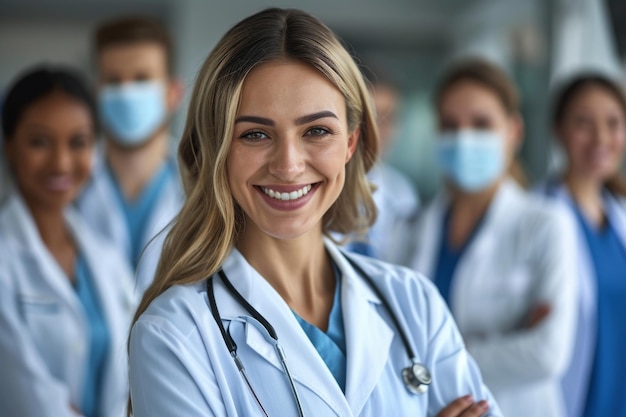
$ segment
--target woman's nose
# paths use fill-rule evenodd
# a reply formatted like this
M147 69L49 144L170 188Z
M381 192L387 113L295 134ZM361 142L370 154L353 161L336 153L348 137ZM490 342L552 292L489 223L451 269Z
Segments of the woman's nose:
M298 178L304 172L305 166L305 154L302 143L297 140L286 139L284 140L277 140L273 148L269 166L270 173L275 177L284 181L292 181Z
M65 146L59 145L55 146L51 155L50 162L51 166L54 167L55 171L61 173L69 171L71 169L72 159L71 150Z

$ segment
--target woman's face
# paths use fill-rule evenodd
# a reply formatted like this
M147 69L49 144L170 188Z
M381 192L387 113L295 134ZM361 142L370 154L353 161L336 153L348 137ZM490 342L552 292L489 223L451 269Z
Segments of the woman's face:
M227 172L233 197L246 215L246 233L263 233L279 239L293 239L310 232L321 233L323 216L337 199L344 185L345 166L356 148L359 131L350 132L347 125L346 104L342 93L319 72L304 64L292 62L274 62L260 65L248 75L243 85L240 104L236 117L232 142L227 160Z
M87 106L78 100L62 92L56 91L31 104L23 114L12 137L5 140L7 158L22 196L31 208L61 209L73 200L90 174L94 139L94 126L91 114Z
M625 140L625 119L624 110L617 99L610 93L602 87L592 85L583 88L580 92L576 94L567 106L561 123L557 128L557 135L564 148L568 157L570 171L578 175L603 181L614 175L619 169L624 156Z
M496 133L505 141L504 145L506 166L508 166L516 151L521 137L521 122L518 117L510 115L506 110L497 95L490 89L476 82L468 80L455 83L444 92L440 100L438 110L438 124L440 132L446 132L464 130L488 131Z

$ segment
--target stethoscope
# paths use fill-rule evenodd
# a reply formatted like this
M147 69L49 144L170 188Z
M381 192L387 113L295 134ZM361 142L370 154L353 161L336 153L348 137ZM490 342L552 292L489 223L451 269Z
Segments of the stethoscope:
M375 292L389 313L400 335L405 349L412 364L402 369L401 376L409 392L416 395L425 393L432 381L430 371L421 363L417 359L406 334L397 317L394 313L386 299L371 279L356 262L344 255L353 268L364 278ZM232 284L224 271L220 269L218 273L227 290L248 313L264 327L271 339L282 367L284 371L297 407L299 416L304 417L304 413L301 400L297 390L292 376L287 364L285 353L278 341L278 337L274 328L237 290ZM261 402L248 377L244 366L237 353L237 345L228 331L224 328L215 298L213 279L207 279L206 286L211 312L223 338L224 342L255 401L265 417L270 416Z

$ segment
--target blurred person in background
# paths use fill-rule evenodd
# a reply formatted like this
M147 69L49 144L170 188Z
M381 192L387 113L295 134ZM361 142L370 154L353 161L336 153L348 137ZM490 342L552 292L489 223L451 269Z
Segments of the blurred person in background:
M439 163L446 179L446 188L421 214L415 231L418 245L414 253L413 268L432 278L450 307L469 351L476 360L504 415L511 417L543 416L562 417L565 411L559 381L569 362L574 330L575 308L574 221L562 207L525 191L511 178L510 171L523 135L523 124L518 109L518 98L514 87L502 70L487 61L477 58L460 61L444 75L436 92L435 102L440 134L436 144Z
M626 321L626 183L620 173L624 157L626 126L626 98L620 85L602 74L586 73L570 78L562 85L555 99L553 118L553 126L558 142L565 152L567 162L562 173L537 189L565 203L577 220L578 253L571 261L577 265L579 287L577 331L572 362L563 380L563 389L568 410L568 417L626 416L626 333L623 326Z
M405 260L406 248L410 237L407 231L409 224L415 218L419 204L419 199L411 182L404 174L389 164L380 159L368 173L368 178L376 187L373 195L377 210L377 219L365 236L357 236L345 247L351 251L375 257L382 260L393 263L401 263ZM378 71L369 77L371 81L371 91L376 114L376 120L379 131L380 151L382 157L390 147L397 130L397 120L400 103L400 94L394 83L382 71Z
M4 416L35 417L123 417L128 389L126 357L124 348L133 304L131 297L132 273L122 254L107 241L94 234L70 205L90 175L96 131L96 113L94 100L80 78L70 70L40 66L20 77L8 92L2 114L4 146L13 182L7 201L0 207L0 375L0 413Z
M92 226L122 249L136 269L137 289L141 293L153 279L160 254L164 236L159 234L176 215L182 203L183 197L168 127L171 118L182 98L182 84L173 77L173 55L171 39L166 29L160 22L143 18L125 18L106 23L97 29L94 40L97 59L99 112L106 140L95 166L93 176L78 201L78 208Z

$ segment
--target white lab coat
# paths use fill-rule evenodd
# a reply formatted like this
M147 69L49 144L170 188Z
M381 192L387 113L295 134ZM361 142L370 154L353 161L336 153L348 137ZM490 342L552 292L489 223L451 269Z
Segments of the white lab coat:
M326 241L326 247L342 274L341 293L347 345L347 378L345 395L311 343L285 301L247 262L240 252L233 250L223 265L224 270L235 287L275 328L303 403L305 414L310 417L339 416L435 416L447 403L470 392L477 399L487 399L492 405L490 416L501 415L489 392L483 384L477 367L466 351L450 313L432 285L409 270L357 255L351 255L377 284L407 332L420 361L431 370L433 381L427 395L413 395L405 388L400 371L410 363L399 335L387 311L375 293L351 266L333 243ZM162 417L176 415L191 417L226 417L262 415L228 351L207 302L206 281L191 285L172 287L152 302L133 327L130 345L130 383L135 417ZM294 400L268 334L226 290L220 278L213 278L217 303L222 321L238 345L238 352L253 385L270 416L297 416Z
M469 350L481 369L486 384L492 391L504 414L509 417L547 416L560 417L565 415L563 400L559 386L559 380L569 363L574 332L576 285L575 272L575 226L569 213L558 205L525 192L511 180L506 180L498 190L483 220L481 227L458 263L450 290L450 307ZM444 215L449 204L447 196L443 192L427 208L417 224L416 233L418 243L413 264L414 269L432 277L435 273ZM541 303L546 303L553 309L543 321L532 329L523 328L523 324L530 310Z
M373 195L378 211L378 216L369 233L370 241L375 253L376 257L385 261L398 264L406 262L406 248L411 237L407 232L409 226L416 216L419 205L419 199L413 187L407 177L390 165L381 162L374 166L368 174L369 180L378 187Z
M99 151L91 179L82 192L76 203L78 210L89 225L98 233L112 241L124 254L131 253L131 239L124 214L119 204L115 188L102 153ZM160 232L164 230L179 212L183 201L183 190L177 177L169 179L157 200L147 221L142 239L141 238L143 251L135 276L136 281L135 288L140 295L151 284L154 278L166 234Z
M589 386L595 353L597 325L597 280L592 259L583 228L578 224L576 241L577 253L574 259L577 268L579 292L577 307L577 323L572 360L562 380L563 393L566 403L568 417L582 417ZM607 217L615 229L622 242L626 247L626 199L616 197L605 191L603 197ZM575 204L566 187L561 183L548 182L537 186L536 191L556 199L569 209L573 210Z
M17 194L12 193L0 213L0 415L8 417L77 417L70 409L70 404L80 405L89 351L86 316L83 307L66 275L42 242L35 224L26 206ZM77 215L68 210L66 220L92 274L98 291L103 312L111 337L100 400L101 410L100 417L123 417L128 390L125 342L135 303L130 294L132 275L127 263L115 249L95 237Z

